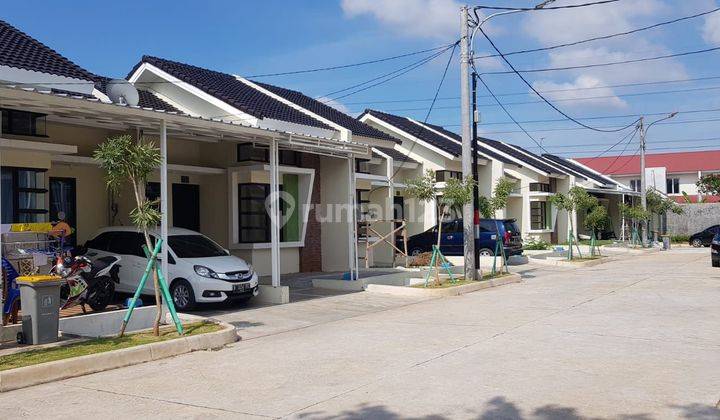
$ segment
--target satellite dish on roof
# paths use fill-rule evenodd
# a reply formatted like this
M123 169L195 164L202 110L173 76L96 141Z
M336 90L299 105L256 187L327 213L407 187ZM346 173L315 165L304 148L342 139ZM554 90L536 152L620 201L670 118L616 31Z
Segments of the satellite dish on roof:
M109 99L114 103L123 104L133 106L137 106L139 102L139 94L136 88L132 84L125 80L121 79L112 79L107 83L106 92Z

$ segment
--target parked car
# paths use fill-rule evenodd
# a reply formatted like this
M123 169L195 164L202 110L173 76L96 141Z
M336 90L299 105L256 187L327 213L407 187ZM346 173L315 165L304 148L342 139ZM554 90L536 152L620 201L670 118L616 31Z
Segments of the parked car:
M711 263L712 267L720 267L720 232L718 232L713 239L711 243Z
M480 256L494 256L498 232L503 243L506 256L521 255L523 245L520 232L515 219L480 219L480 233L475 245L480 251ZM441 235L441 252L447 256L464 255L464 243L463 222L462 218L443 223ZM414 255L432 251L432 245L437 244L437 225L426 231L408 238L408 253Z
M251 266L242 259L232 255L211 239L197 232L179 228L170 228L168 232L168 275L169 287L173 302L178 311L186 311L195 308L198 303L221 302L231 300L246 301L258 294L258 277ZM148 263L142 248L145 243L143 234L133 227L110 227L99 230L84 246L87 256L119 255L121 259L119 274L119 283L116 287L117 292L134 293ZM153 281L148 281L142 291L142 295L154 295ZM158 238L160 232L154 231L151 236Z
M692 235L689 239L689 244L695 247L710 246L714 236L720 232L720 225L714 225Z

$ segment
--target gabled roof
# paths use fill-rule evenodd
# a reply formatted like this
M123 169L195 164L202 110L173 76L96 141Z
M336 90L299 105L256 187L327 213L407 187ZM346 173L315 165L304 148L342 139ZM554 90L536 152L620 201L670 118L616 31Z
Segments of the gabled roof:
M405 154L395 149L388 148L382 147L376 147L379 151L393 158L395 162L400 162L419 163ZM374 151L372 155L377 155Z
M142 108L149 108L182 114L184 113L160 98L152 92L145 90L143 90L141 85L138 90L139 98L138 106ZM95 77L97 89L104 94L107 94L107 87L112 79L108 77L100 76Z
M260 82L252 81L257 85L297 105L339 125L351 131L355 135L393 141L398 142L399 140L344 113L318 100L307 96L300 92Z
M332 130L332 128L316 119L284 103L279 101L239 80L235 76L187 64L146 55L130 72L128 78L144 63L148 63L160 69L182 81L190 84L210 95L240 110L257 118L267 118L309 126Z
M456 157L462 156L462 139L459 135L440 126L428 123L417 121L409 118L386 113L376 110L366 109L360 117L367 114L371 115L418 139L438 148ZM505 163L514 164L510 160L494 152L478 142L478 151L480 156L489 159L493 159Z
M603 185L608 185L619 186L621 185L607 177L601 175L589 169L589 168L570 159L563 158L552 154L543 154L543 157L557 163L557 164L562 166L573 172L581 174L585 178L595 181Z
M547 175L553 174L568 175L567 171L552 162L547 160L542 157L531 152L519 146L505 143L500 141L483 138L479 138L480 142L495 150L505 154L520 162L522 166L528 166L534 168L543 172Z
M720 170L720 150L709 150L703 151L646 154L646 167L665 167L667 173L686 173L702 171L716 171ZM574 160L591 168L596 171L606 175L640 175L640 158L636 155L631 156L608 156L593 158L575 158Z
M416 138L442 150L454 156L461 156L461 145L438 134L428 129L421 124L408 118L369 109L366 109L359 118L367 114L375 117Z
M94 81L94 75L71 61L50 48L4 21L0 20L0 65L72 78Z

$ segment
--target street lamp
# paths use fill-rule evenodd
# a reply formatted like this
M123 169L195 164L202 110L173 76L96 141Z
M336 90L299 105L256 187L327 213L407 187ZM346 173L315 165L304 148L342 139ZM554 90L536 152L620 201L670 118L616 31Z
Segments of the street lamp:
M644 117L640 117L640 146L641 152L640 156L641 176L641 203L643 210L647 211L647 196L646 173L646 134L650 127L659 122L670 119L676 116L679 112L675 111L662 118L656 120L644 127L643 125ZM647 234L648 224L647 218L643 220L642 240L643 247L647 245L648 236Z

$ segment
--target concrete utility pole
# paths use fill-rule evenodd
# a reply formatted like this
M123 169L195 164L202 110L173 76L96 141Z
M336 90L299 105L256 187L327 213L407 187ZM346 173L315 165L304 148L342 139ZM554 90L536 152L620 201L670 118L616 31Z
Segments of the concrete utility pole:
M655 124L674 117L678 114L677 110L664 117L654 121L646 126L644 126L644 117L641 117L638 124L640 133L640 152L641 180L641 203L643 210L647 210L647 190L645 170L646 168L646 161L645 157L646 151L646 135L648 130ZM643 220L642 242L643 246L647 246L648 234L648 220Z
M461 9L461 26L460 35L461 39L460 70L461 100L462 153L462 167L463 179L473 176L472 159L472 141L472 129L470 95L470 48L469 25L469 7L464 5ZM477 280L477 273L474 256L475 252L473 202L463 205L464 266L465 280Z
M645 163L646 143L645 138L644 117L641 117L639 122L640 142L640 150L641 192L641 205L643 210L647 211L646 176ZM646 246L648 237L647 233L648 223L647 219L643 219L642 226L642 247Z

